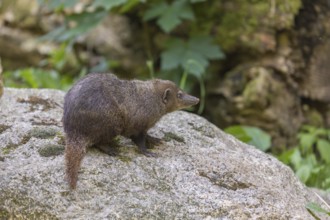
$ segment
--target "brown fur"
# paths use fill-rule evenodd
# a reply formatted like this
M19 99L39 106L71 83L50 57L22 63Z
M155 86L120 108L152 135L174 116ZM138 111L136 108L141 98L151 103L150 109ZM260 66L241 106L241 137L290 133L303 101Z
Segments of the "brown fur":
M65 154L66 166L66 172L68 177L70 188L75 188L76 186L77 181L78 177L78 171L80 167L81 162L86 152L87 144L80 140L73 141L69 139L66 144Z
M153 154L146 149L147 131L165 114L173 111L197 104L199 99L189 95L180 90L174 83L170 81L157 79L147 81L131 80L122 80L111 74L89 74L76 83L68 92L65 97L63 122L66 135L66 149L65 153L66 165L66 171L69 183L72 190L76 187L78 172L82 160L89 146L95 146L106 152L111 154L111 146L109 146L117 135L122 135L126 137L131 138L138 147L140 152L149 156Z

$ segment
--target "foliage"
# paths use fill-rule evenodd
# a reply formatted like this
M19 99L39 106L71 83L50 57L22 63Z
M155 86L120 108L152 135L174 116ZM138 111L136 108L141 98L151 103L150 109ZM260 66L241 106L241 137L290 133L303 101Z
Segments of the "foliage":
M327 190L330 190L330 129L326 129L309 126L303 126L297 137L299 142L299 145L283 152L278 157L282 162L292 167L296 174L302 182L309 186L315 187ZM225 129L225 132L231 134L243 142L250 144L265 152L271 147L271 140L270 135L260 129L255 127L237 125L235 126L231 126Z
M206 68L209 64L208 60L213 59L219 59L224 58L224 55L216 45L212 44L212 38L205 36L192 36L187 43L180 39L173 39L168 43L167 48L161 55L162 61L161 65L161 69L165 70L169 70L180 67L183 69L196 76L199 77L205 72Z
M202 77L209 65L209 60L216 59L222 59L225 57L218 45L212 43L212 39L210 36L191 34L183 39L175 37L169 36L168 40L164 46L165 50L161 54L161 65L160 67L162 71L172 71L179 68L184 72L183 77L186 77L185 74L191 74L198 78L200 85L204 85ZM193 0L179 0L169 4L165 1L160 1L156 4L152 5L145 13L143 17L144 21L148 21L153 19L157 19L157 24L167 35L186 20L194 21L196 17L193 9L192 4L203 1ZM194 27L192 23L189 27L193 29ZM184 83L180 83L182 87L184 87ZM184 82L185 80L180 81Z
M194 5L201 4L206 4L206 0L179 0L175 1L157 0L150 3L144 0L116 0L112 1L100 0L95 0L88 3L82 3L78 1L48 0L38 0L50 10L64 15L65 21L55 29L42 37L42 40L61 42L66 44L69 51L80 36L86 34L95 27L108 15L110 11L116 13L130 13L137 14L140 22L147 26L153 27L153 33L150 33L144 29L145 34L154 34L163 35L166 40L160 45L155 45L154 42L146 42L146 44L156 46L156 50L162 49L159 57L161 62L159 68L154 68L154 64L153 60L158 60L158 56L147 61L147 66L152 76L165 72L170 72L170 75L182 73L181 86L185 87L187 79L199 82L202 101L200 107L199 112L203 111L205 93L204 76L210 64L210 60L224 59L224 55L219 46L213 43L213 40L208 33L210 29L204 28L200 28L196 32L196 23L195 21L199 19L195 12ZM184 34L179 35L175 33L182 24L186 30ZM83 4L83 9L76 13L73 9L76 4ZM150 50L146 54L153 54ZM194 76L189 79L188 75ZM159 69L159 73L154 71ZM160 30L155 29L159 26Z
M321 128L317 128L310 126L304 126L298 135L299 145L291 149L286 151L279 156L279 159L293 168L296 174L302 182L306 183L306 185L320 188L330 190L330 130Z
M62 44L58 49L53 50L48 59L42 60L39 68L26 68L20 69L13 71L8 71L4 72L5 84L9 87L16 87L23 88L21 87L38 88L47 88L62 89L67 90L74 80L69 74L61 75L60 73L63 69L66 63L71 59L67 52L67 44ZM47 65L54 67L49 70L40 67Z
M64 24L63 24L47 34L40 39L45 40L50 40L60 42L67 42L76 40L76 38L86 33L92 29L93 28L97 26L107 14L107 12L100 10L96 10L98 11L90 12L84 12L77 14L67 15Z
M141 21L150 23L153 19L157 19L157 24L168 36L168 42L161 56L161 70L167 71L178 68L187 69L190 74L200 75L205 71L209 64L208 60L213 59L221 59L225 57L218 45L212 44L212 38L209 36L196 36L192 34L183 37L183 39L179 39L171 36L170 32L174 31L178 26L182 24L185 19L191 21L195 21L195 15L192 6L193 3L204 2L201 0L182 0L174 1L170 4L164 0L153 3L146 3L143 1L138 1L118 0L114 1L94 0L90 6L96 9L91 12L87 12L87 5L85 11L65 15L65 22L57 28L46 35L41 39L62 42L74 41L80 36L86 33L99 24L100 21L107 15L110 10L118 7L122 9L116 11L127 11L127 4L132 9L142 3L148 6L146 10L141 9L142 13ZM74 4L59 0L41 0L42 3L50 5L50 9L59 10L73 7ZM183 41L188 38L187 42Z
M61 76L57 71L53 70L49 70L49 71L38 68L26 68L13 71L8 71L4 72L5 84L9 87L18 87L41 88L48 88L63 89L67 89L71 85L72 81L71 77L65 76Z
M157 23L160 27L161 29L167 33L168 33L180 24L181 24L184 19L190 20L194 20L195 18L192 8L188 1L182 0L177 0L179 1L175 1L171 4L169 4L165 1L161 1L151 6L145 13L143 17L145 21L151 20L157 18Z
M243 142L247 143L254 146L259 149L265 152L270 149L271 145L271 136L259 128L250 126L245 126L237 125L235 126L231 126L226 128L224 131L234 136Z

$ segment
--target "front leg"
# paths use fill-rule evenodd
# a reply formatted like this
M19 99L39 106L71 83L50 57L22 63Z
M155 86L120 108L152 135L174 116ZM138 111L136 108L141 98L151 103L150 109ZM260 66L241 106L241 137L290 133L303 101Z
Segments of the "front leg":
M146 147L149 149L155 148L153 147L159 145L164 141L160 138L158 138L148 135L147 133L146 138Z
M138 146L140 153L144 154L145 156L152 157L150 156L155 157L158 155L147 150L146 143L146 135L145 133L141 133L138 135L131 136L132 141Z

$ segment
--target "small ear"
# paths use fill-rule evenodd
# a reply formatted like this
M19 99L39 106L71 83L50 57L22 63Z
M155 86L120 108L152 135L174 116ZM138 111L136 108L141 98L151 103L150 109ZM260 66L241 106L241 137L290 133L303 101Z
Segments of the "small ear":
M169 88L167 89L166 89L163 95L163 102L166 104L168 101L170 95L171 89Z

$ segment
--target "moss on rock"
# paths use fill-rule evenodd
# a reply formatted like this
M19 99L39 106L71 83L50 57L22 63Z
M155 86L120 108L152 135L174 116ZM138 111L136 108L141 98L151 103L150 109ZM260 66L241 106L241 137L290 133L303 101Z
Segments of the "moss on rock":
M177 135L171 132L168 132L164 133L164 140L167 142L171 140L176 140L174 141L185 143L185 142L184 138Z
M286 0L270 1L266 0L258 1L248 0L250 1L238 0L226 1L222 4L222 9L217 13L221 13L219 26L217 30L217 40L225 51L231 51L238 47L244 47L262 52L269 50L274 50L276 45L275 36L276 31L279 30L287 29L293 26L295 16L298 12L302 4L300 0L284 1Z
M46 157L57 156L63 154L65 147L62 145L58 145L51 144L44 146L45 147L39 149L38 152L41 155L39 156Z
M36 127L34 128L29 132L29 136L42 139L47 139L52 138L57 135L57 131L55 129L40 127Z

